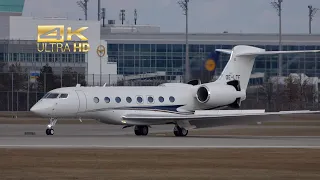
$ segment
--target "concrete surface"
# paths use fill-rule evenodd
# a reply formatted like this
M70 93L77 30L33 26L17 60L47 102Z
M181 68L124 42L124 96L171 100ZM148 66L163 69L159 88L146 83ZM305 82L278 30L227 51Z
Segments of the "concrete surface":
M133 128L122 129L122 126L113 126L104 124L88 125L67 125L63 124L55 126L55 135L51 136L45 135L46 126L40 125L10 125L2 124L0 127L0 147L39 147L80 148L166 148L249 148L320 148L320 136L303 136L299 137L287 136L228 136L228 133L224 136L204 135L192 135L185 137L163 136L163 133L168 132L172 132L173 125L155 126L150 129L150 135L144 137L142 136L135 136L133 132ZM25 135L24 132L35 132L35 135ZM229 127L220 127L223 128L231 128Z

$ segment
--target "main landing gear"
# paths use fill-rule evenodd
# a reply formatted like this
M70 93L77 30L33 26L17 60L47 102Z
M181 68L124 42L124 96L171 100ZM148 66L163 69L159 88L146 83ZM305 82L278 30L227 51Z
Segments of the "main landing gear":
M189 131L184 128L182 128L176 125L174 128L174 135L177 136L187 136L188 132Z
M139 125L135 126L135 127L134 131L137 136L146 136L148 133L148 126L142 125Z
M134 129L135 134L138 136L144 136L148 135L148 126L144 125L136 125ZM177 136L181 137L183 136L187 136L188 132L188 130L184 128L182 128L176 125L174 128L174 135Z
M50 117L50 122L47 127L46 132L47 135L53 135L54 133L54 129L53 128L55 125L57 121L57 119L51 118Z

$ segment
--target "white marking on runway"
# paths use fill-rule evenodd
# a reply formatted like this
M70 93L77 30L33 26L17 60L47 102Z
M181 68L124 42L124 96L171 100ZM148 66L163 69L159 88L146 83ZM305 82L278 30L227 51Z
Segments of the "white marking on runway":
M116 148L133 148L140 149L138 148L151 149L196 149L215 148L265 148L279 148L290 149L294 148L311 149L320 149L320 146L118 146L98 145L0 145L0 148L108 148L106 149L111 148L109 149Z

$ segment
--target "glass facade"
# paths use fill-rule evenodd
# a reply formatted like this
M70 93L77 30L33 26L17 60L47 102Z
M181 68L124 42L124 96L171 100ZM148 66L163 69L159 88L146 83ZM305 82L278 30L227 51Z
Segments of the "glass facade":
M118 74L128 75L133 74L137 74L150 73L158 71L166 71L168 75L183 75L184 71L185 57L185 44L114 44L108 44L108 49L109 61L117 62L118 66ZM286 76L291 73L304 73L310 77L320 77L320 53L305 53L301 54L294 54L282 55L283 63L282 61L283 75ZM214 51L216 49L232 49L234 45L226 45L214 44L210 45L198 44L189 44L189 55L191 71L196 71L198 70L205 71L204 63L209 53ZM257 57L254 66L253 73L258 72L262 72L269 76L273 76L277 75L278 69L278 55L261 56ZM320 49L320 46L310 45L312 46L296 45L283 45L282 50L311 50ZM220 53L215 73L220 74L229 59L229 55ZM268 45L260 45L255 47L266 49L267 51L278 50L280 46Z
M19 41L9 40L11 41L0 40L0 63L7 63L11 64L12 63L18 62L24 67L30 70L40 70L43 66L47 64L53 68L54 70L58 70L62 67L69 67L82 68L84 73L87 65L86 60L87 53L75 52L38 52L37 47L35 41Z
M26 0L0 0L0 12L17 12L22 13L25 1Z

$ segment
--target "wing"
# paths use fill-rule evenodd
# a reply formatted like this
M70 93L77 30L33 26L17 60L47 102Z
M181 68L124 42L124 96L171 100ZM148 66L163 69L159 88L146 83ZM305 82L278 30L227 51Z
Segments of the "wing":
M164 115L130 114L125 115L121 118L126 121L143 123L144 122L148 123L165 122L175 122L185 124L189 124L185 126L194 126L197 128L201 128L218 126L229 125L237 125L250 123L255 122L260 122L276 120L281 118L281 116L292 115L315 114L320 114L320 111L311 111L307 110L299 111L291 111L269 112L264 112L264 110L244 111L239 110L231 112L226 112L229 110L217 110L213 111L210 111L210 115L208 112L207 114L201 113L190 115Z

